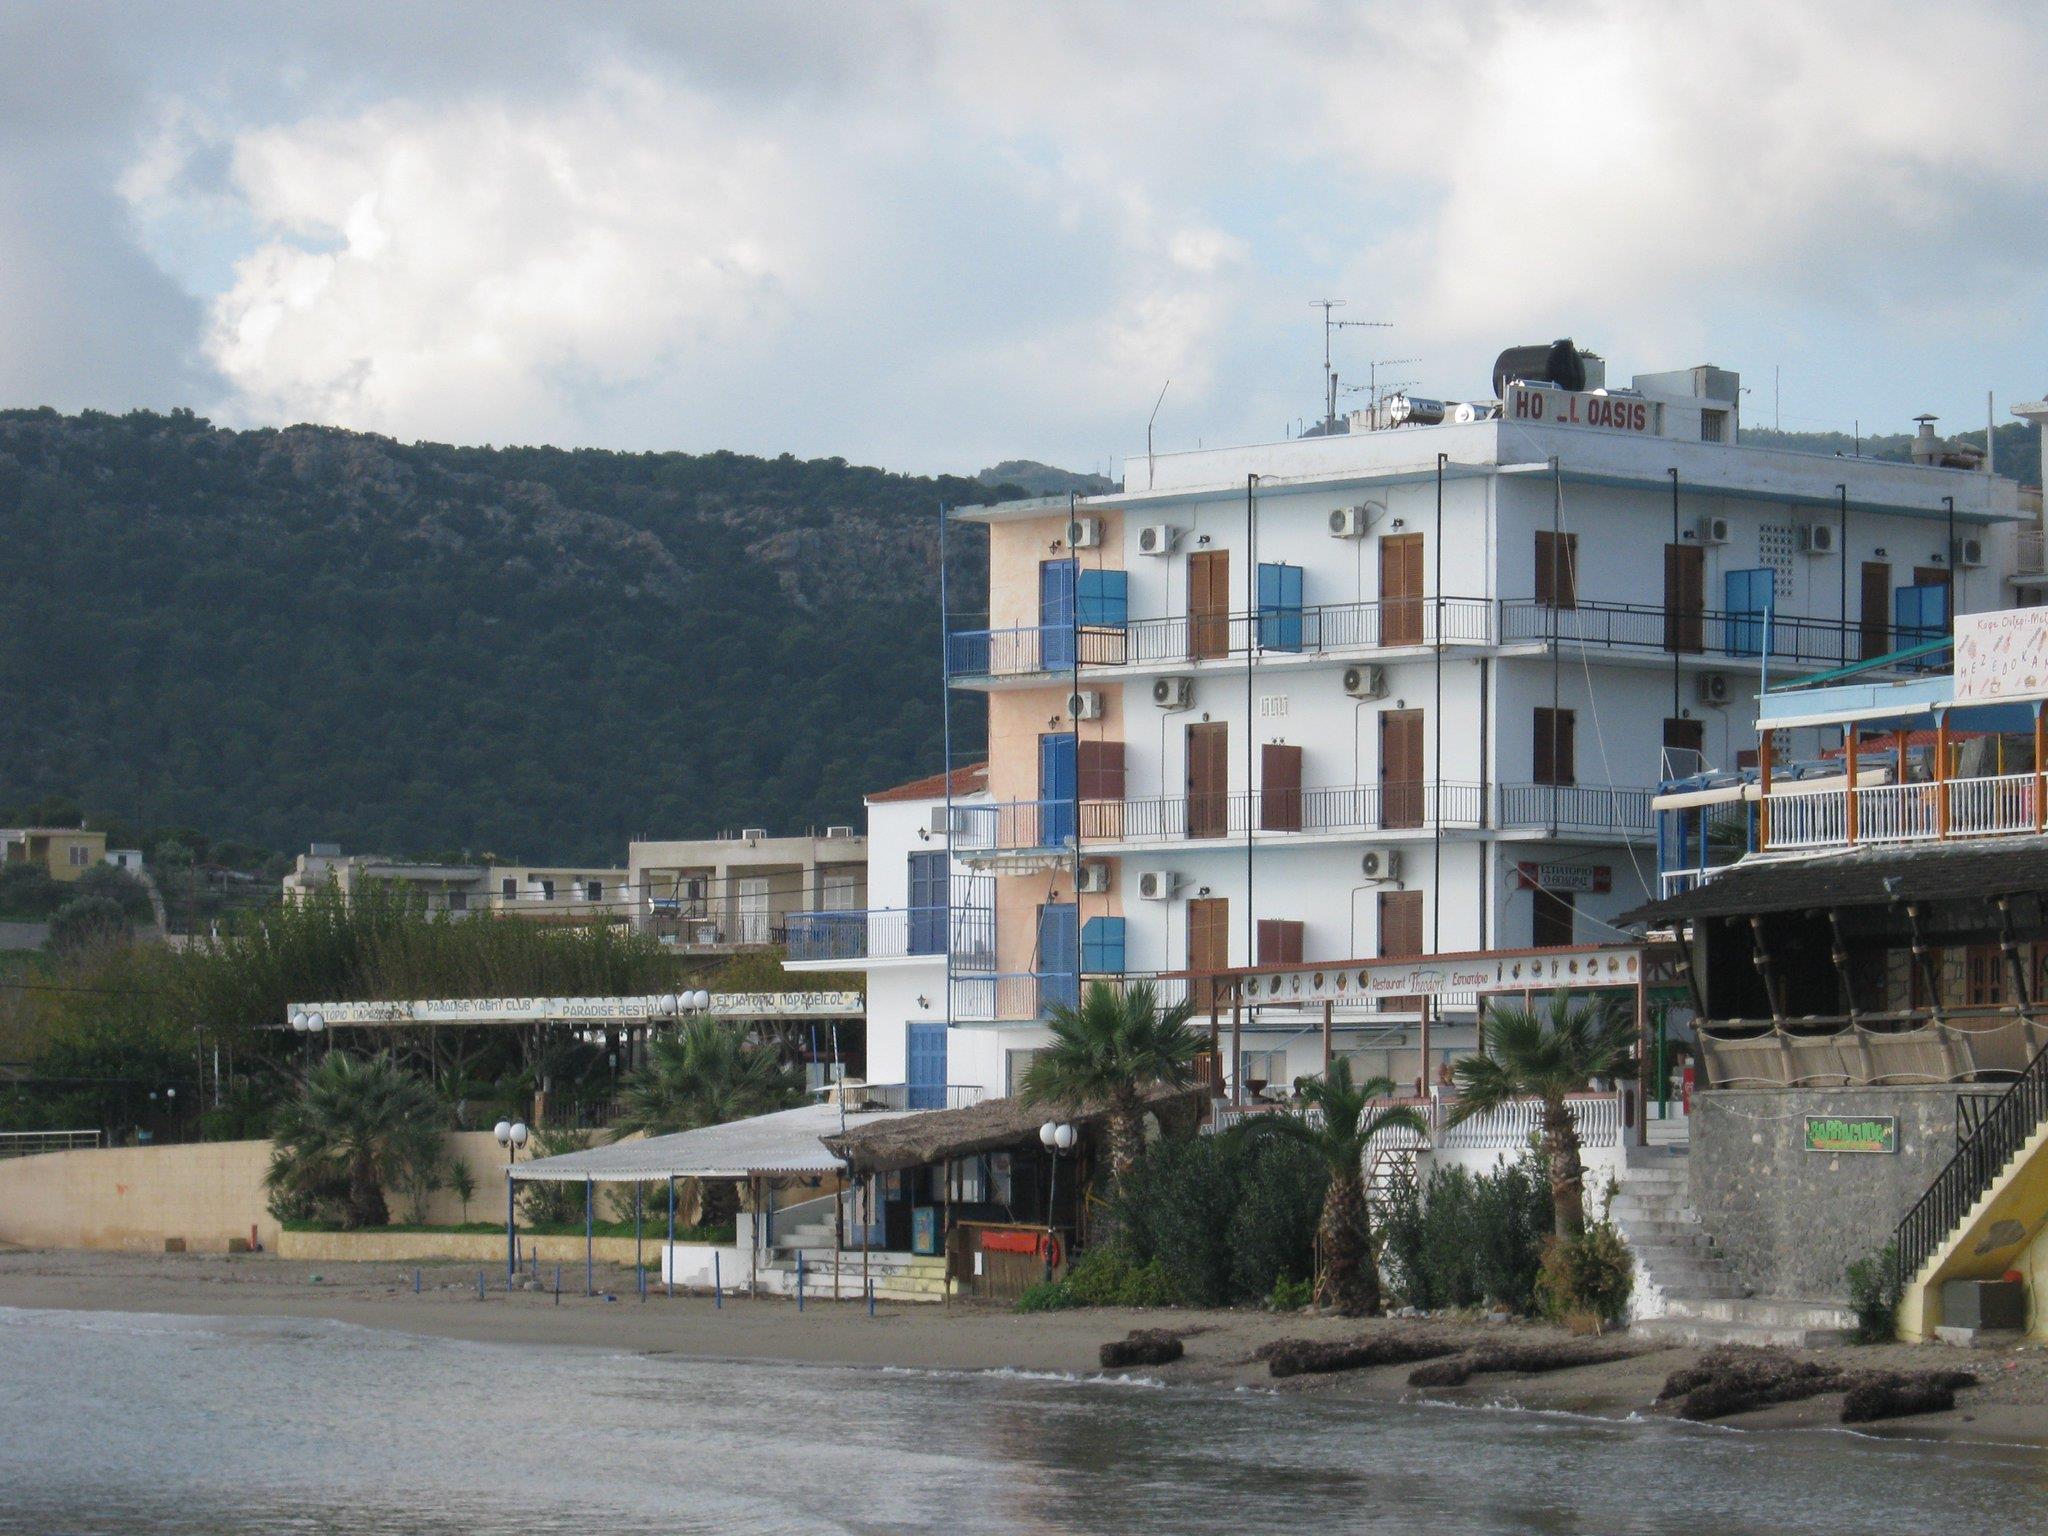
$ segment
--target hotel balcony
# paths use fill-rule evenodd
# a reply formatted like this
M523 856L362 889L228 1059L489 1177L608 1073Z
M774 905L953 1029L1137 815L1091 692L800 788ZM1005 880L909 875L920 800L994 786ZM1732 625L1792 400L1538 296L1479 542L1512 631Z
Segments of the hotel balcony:
M1945 633L1943 627L1864 626L1861 621L1790 616L1715 609L1670 610L1660 604L1619 603L1581 600L1575 607L1556 607L1530 599L1507 599L1500 604L1499 642L1502 647L1560 645L1664 657L1697 658L1706 662L1762 659L1768 638L1771 663L1797 668L1828 668L1851 665L1921 644ZM1947 670L1945 655L1898 661L1897 670Z
M1484 598L1447 596L1297 607L1276 605L1257 612L1139 619L1120 627L1082 631L1079 659L1082 668L1161 669L1244 657L1248 650L1256 652L1264 664L1283 664L1296 656L1306 659L1378 654L1392 649L1429 650L1437 645L1485 647L1494 643L1492 602Z
M785 965L791 969L863 968L885 962L952 959L961 965L988 964L993 954L993 912L987 908L933 907L792 913L787 917Z
M1528 830L1572 835L1609 836L1630 840L1650 837L1654 824L1652 805L1655 792L1651 788L1613 785L1561 785L1528 783L1497 785L1495 825L1503 830Z
M1080 978L1072 973L1005 973L957 974L951 978L952 1018L957 1023L1027 1023L1043 1018L1047 1009L1056 1004L1077 1005L1080 994Z
M2035 834L2043 832L2043 781L2035 772L1958 779L1773 792L1765 798L1763 846L1769 851L1924 842Z

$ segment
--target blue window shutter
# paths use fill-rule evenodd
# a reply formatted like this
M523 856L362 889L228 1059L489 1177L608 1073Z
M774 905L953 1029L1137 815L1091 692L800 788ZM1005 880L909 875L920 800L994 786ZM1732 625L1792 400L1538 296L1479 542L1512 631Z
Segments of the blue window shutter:
M1303 643L1303 572L1300 566L1261 562L1257 570L1257 587L1259 642L1268 649L1301 651Z
M1079 572L1077 583L1077 618L1080 626L1094 628L1124 628L1128 622L1128 572L1085 568Z
M1083 926L1081 934L1081 971L1091 974L1121 974L1125 968L1126 942L1126 920L1122 917L1098 916L1089 919Z

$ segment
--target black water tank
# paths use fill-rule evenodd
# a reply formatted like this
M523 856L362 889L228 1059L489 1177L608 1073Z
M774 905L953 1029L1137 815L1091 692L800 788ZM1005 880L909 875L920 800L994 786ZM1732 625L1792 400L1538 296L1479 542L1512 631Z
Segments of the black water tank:
M1516 381L1546 381L1568 391L1581 391L1585 388L1586 376L1583 360L1571 340L1567 338L1545 344L1507 348L1497 358L1492 370L1492 385L1496 397L1503 397L1508 383Z

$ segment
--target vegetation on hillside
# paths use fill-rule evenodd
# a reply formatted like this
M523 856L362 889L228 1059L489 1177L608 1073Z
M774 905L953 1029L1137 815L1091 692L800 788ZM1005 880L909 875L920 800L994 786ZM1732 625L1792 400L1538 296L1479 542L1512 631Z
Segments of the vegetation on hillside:
M294 849L315 836L382 853L486 847L536 861L615 861L631 836L856 821L863 792L931 771L940 753L938 508L1019 494L971 480L894 475L833 460L408 444L324 427L228 432L188 412L72 415L0 411L0 577L0 693L29 728L0 733L0 799L72 794L97 818L213 827L267 849ZM956 606L980 607L985 561L965 532L951 541Z

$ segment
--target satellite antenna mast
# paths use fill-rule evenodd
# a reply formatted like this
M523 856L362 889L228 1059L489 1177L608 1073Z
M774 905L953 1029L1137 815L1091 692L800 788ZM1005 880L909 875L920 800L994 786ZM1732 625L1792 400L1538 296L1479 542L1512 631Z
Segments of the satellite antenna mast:
M1148 489L1152 488L1154 475L1153 429L1157 414L1171 382L1169 378L1163 385L1147 424L1147 445Z
M1332 342L1334 330L1345 328L1392 328L1392 322L1337 320L1333 315L1334 309L1344 307L1347 301L1340 299L1319 299L1311 302L1312 306L1323 309L1325 394L1325 415L1322 428L1325 433L1335 432L1338 383L1332 360Z

